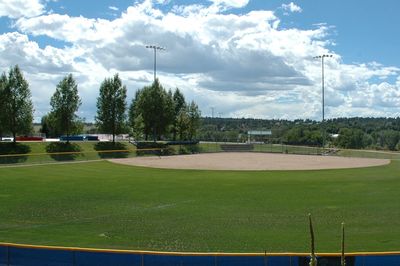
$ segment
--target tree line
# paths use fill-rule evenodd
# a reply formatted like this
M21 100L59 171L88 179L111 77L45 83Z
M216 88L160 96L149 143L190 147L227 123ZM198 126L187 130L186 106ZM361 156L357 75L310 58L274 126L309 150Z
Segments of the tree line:
M362 117L329 119L322 123L311 120L296 120L229 118L218 118L202 117L198 107L194 102L187 102L179 89L167 90L156 79L152 84L137 91L129 106L126 99L127 90L117 74L112 77L104 79L99 88L99 95L97 99L97 110L95 118L96 132L101 133L112 134L115 142L115 135L123 133L130 133L136 140L190 140L194 139L212 141L233 141L246 142L248 130L272 130L272 137L255 139L261 141L294 145L321 146L325 138L325 146L333 147L361 149L365 148L374 149L400 150L400 118L360 118ZM19 134L28 135L32 132L33 108L29 86L18 66L16 66L0 76L0 137L10 133L14 138ZM78 85L71 74L66 76L57 84L56 89L50 100L51 111L42 118L42 131L49 138L83 133L83 119L77 116L77 112L81 104L81 100L78 94Z
M247 141L247 130L272 130L272 136L255 138L255 140L271 143L276 143L292 145L321 146L325 137L325 147L333 147L353 149L371 149L400 150L400 118L365 118L361 117L329 119L322 123L312 120L290 120L268 119L232 118L218 118L204 117L201 122L202 126L199 130L199 139L213 141L236 141L243 142Z
M113 77L104 79L100 86L97 101L97 110L95 118L95 122L98 132L112 135L114 144L116 135L129 132L137 139L154 140L166 139L181 140L191 140L196 137L201 115L196 102L187 103L184 96L177 87L174 92L164 88L157 79L151 86L147 86L137 91L129 107L127 103L127 87L123 85L119 75L115 73ZM3 73L0 79L0 129L0 138L5 134L12 134L15 142L17 134L28 135L32 132L33 111L34 112L29 85L18 66L14 66L7 74ZM57 84L56 89L50 100L51 111L41 118L42 127L40 131L48 137L58 137L65 134L68 143L69 136L82 133L84 120L77 115L81 102L78 92L78 85L72 74L68 74Z

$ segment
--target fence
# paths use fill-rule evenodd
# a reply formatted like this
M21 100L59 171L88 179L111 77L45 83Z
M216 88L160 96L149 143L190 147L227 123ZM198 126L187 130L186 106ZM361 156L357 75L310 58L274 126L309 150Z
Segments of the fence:
M98 142L94 143L72 143L65 147L64 144L51 143L47 143L45 147L31 149L31 147L25 144L17 144L17 146L6 145L7 143L0 143L0 165L31 164L35 164L72 161L87 161L114 158L124 158L147 155L170 155L181 154L204 153L231 151L237 151L275 153L299 154L308 155L333 155L349 157L366 157L373 158L400 159L400 153L377 151L349 150L343 150L323 149L319 147L297 146L278 144L266 144L262 143L248 144L217 142L204 142L192 145L165 145L161 148L136 149L134 145L124 142L120 142L115 144ZM8 150L4 148L11 148L15 150Z
M233 266L237 265L268 266L306 266L309 262L309 254L301 253L195 253L161 252L118 250L95 249L56 247L23 245L4 243L0 243L0 266L14 266L18 265L31 266L39 266L43 265L54 266L100 266L105 265L134 266L132 265L145 266L161 265L170 266L199 265L206 266ZM365 266L382 265L389 266L400 265L400 252L383 252L379 253L349 253L346 257L346 266ZM318 255L318 265L323 266L333 266L340 265L340 254L329 253Z

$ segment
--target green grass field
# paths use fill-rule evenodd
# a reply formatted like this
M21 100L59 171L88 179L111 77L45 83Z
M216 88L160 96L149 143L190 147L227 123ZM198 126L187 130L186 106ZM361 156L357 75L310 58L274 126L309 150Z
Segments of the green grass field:
M312 212L316 234L316 247L318 252L336 252L340 250L340 230L342 221L346 222L347 240L347 251L383 251L400 250L400 161L395 160L389 165L378 167L338 170L302 171L258 171L246 172L224 171L164 170L119 165L104 161L69 164L0 168L0 242L88 247L176 251L273 252L307 252L309 244L307 214Z

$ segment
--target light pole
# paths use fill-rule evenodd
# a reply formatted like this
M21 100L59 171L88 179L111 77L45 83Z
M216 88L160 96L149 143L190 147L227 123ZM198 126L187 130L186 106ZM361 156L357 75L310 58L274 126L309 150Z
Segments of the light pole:
M157 50L165 50L165 48L163 47L158 46L154 45L146 45L146 48L153 49L154 53L154 82L156 79L156 68L157 58L156 53L157 55Z
M325 100L324 93L325 95L324 88L324 58L330 58L334 56L329 54L324 54L322 55L316 56L313 58L317 59L321 59L322 77L322 128L323 126L324 128L325 112ZM325 129L323 128L323 139L322 147L324 150L325 144Z

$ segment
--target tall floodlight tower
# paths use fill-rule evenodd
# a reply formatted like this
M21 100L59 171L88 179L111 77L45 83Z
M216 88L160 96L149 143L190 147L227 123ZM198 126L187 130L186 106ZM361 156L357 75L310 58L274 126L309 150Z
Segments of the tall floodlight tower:
M322 116L323 137L323 141L322 146L324 149L325 145L325 130L324 126L325 116L325 94L324 89L325 91L324 78L324 59L333 57L333 55L328 54L324 54L322 55L316 56L313 58L317 59L321 59L322 77Z
M157 57L157 50L165 50L165 48L163 47L158 46L154 45L146 45L145 47L149 49L153 49L154 53L154 82L156 79L156 73Z

